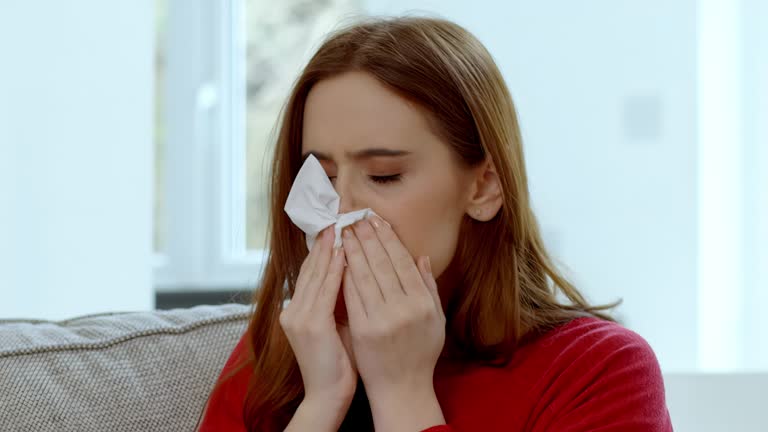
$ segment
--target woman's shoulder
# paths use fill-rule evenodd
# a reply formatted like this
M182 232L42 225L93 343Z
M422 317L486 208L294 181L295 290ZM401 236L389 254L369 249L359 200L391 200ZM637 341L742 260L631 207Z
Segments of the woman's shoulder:
M557 348L560 353L565 356L575 356L579 357L588 354L605 354L620 351L628 351L636 355L640 355L656 361L652 348L642 336L618 323L594 317L589 316L576 318L545 333L531 345L543 348Z
M520 349L512 362L539 363L545 362L549 371L559 376L570 371L577 371L577 376L603 376L614 374L629 377L641 375L661 384L661 370L656 356L651 346L642 336L618 323L594 317L579 317L549 331ZM632 375L626 375L630 370Z
M504 424L514 430L551 430L581 432L590 430L653 431L671 431L671 424L666 406L663 379L657 359L649 344L638 334L617 323L592 317L579 317L541 333L518 348L510 362L502 367L477 366L465 369L460 373L443 375L437 380L436 389L449 417L458 424L465 422L469 425L479 412L491 424ZM507 407L488 411L489 407ZM464 414L468 409L471 415Z
M666 405L663 378L656 355L647 341L637 333L615 322L592 317L584 317L575 319L548 332L529 346L527 365L545 364L533 386L538 389L538 399L554 416L548 419L553 426L580 425L572 430L589 430L613 419L626 430L672 430Z

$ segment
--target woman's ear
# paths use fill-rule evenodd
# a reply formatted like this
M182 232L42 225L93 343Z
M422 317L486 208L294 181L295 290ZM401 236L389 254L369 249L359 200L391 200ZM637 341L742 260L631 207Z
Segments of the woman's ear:
M480 166L474 169L472 184L466 208L466 213L473 219L484 222L492 219L499 211L503 203L501 187L499 177L494 165L490 159L486 159Z

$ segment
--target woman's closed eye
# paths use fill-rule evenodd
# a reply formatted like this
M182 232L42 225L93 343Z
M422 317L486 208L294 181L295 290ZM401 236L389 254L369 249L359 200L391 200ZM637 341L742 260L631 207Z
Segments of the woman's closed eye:
M378 176L370 175L368 176L370 180L376 183L381 184L385 184L395 182L401 180L401 174L395 174L391 175L383 176ZM336 178L336 176L331 176L327 177L333 182Z
M395 175L381 176L369 176L370 179L375 182L380 184L384 184L399 181L401 178L401 174L393 174Z

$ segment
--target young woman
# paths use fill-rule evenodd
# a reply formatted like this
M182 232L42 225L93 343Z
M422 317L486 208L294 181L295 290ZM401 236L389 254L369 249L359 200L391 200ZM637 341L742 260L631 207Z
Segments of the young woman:
M521 431L671 431L660 368L652 350L641 337L615 323L604 311L612 306L591 306L557 270L546 251L531 206L519 128L513 102L499 70L483 45L462 27L444 20L412 17L365 22L336 33L322 45L298 78L283 113L272 168L269 256L264 277L254 298L255 308L249 327L228 361L207 404L200 428L204 431ZM341 199L340 213L370 207L378 214L344 230L341 248L333 248L333 231L326 230L308 252L301 232L282 210L297 172L309 154L317 156Z

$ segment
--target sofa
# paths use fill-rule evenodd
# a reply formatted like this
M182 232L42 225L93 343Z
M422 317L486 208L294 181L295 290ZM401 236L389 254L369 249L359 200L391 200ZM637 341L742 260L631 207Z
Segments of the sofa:
M17 432L75 431L79 432L158 431L194 431L208 395L230 353L246 328L251 307L239 304L215 305L163 311L111 313L84 316L64 321L20 320L0 320L0 431Z
M97 314L57 322L34 320L0 320L0 432L95 431L103 432L138 431L193 431L212 387L227 358L246 328L251 307L239 304L226 304L218 306L202 306L164 311ZM768 431L768 418L765 414L765 390L768 386L768 373L758 371L750 373L665 373L668 405L676 432Z

